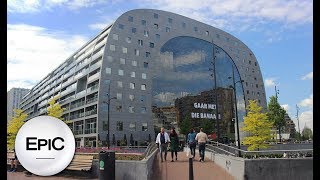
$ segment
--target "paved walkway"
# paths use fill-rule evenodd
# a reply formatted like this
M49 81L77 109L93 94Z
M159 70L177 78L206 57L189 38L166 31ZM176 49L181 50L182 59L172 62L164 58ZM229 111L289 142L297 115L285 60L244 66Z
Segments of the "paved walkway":
M7 173L7 180L43 180L51 180L56 179L60 180L67 179L94 179L98 180L98 178L93 178L88 175L84 174L84 175L80 173L80 175L78 174L72 173L74 174L66 173L60 173L56 175L52 176L45 177L41 176L34 175L28 176L25 175L25 171L23 171L19 170L19 171L14 173L8 172Z
M189 160L186 156L186 152L178 152L178 161L171 162L171 152L168 152L167 161L161 162L160 158L158 153L155 158L153 166L153 173L152 180L189 180ZM199 162L199 157L197 152L196 157L193 162L193 168L194 180L234 180L234 178L223 169L217 165L213 162L206 158L204 162Z

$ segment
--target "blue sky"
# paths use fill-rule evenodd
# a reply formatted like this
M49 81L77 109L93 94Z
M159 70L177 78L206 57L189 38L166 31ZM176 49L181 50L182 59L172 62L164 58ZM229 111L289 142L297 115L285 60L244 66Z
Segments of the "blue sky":
M274 88L275 84L279 90L279 102L287 110L290 117L297 125L296 110L296 103L300 108L299 115L301 131L305 125L313 129L313 1L309 0L227 0L164 0L160 1L150 0L137 0L133 1L115 0L32 0L25 1L16 0L8 0L7 28L8 34L7 42L8 50L7 66L8 70L8 77L7 82L9 90L13 87L31 88L39 81L85 43L124 12L133 9L143 8L160 9L180 14L200 21L221 29L235 36L245 43L254 53L258 60L263 76L268 102L270 96L275 94Z

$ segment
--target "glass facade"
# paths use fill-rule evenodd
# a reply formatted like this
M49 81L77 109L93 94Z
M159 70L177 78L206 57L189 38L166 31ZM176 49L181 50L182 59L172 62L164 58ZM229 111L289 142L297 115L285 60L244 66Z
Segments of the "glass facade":
M203 127L208 134L216 133L219 130L220 137L227 137L233 139L235 138L234 103L232 71L234 65L234 74L236 85L236 91L238 112L239 122L242 122L245 114L245 108L243 90L239 74L232 60L224 50L214 44L197 38L180 36L167 41L162 47L160 51L160 59L155 60L156 65L155 74L152 79L152 107L153 119L156 133L160 130L160 126L169 129L172 125L177 127L178 123L182 123L190 120L193 127ZM214 69L216 69L216 87L214 78L215 76ZM215 97L217 93L217 103ZM219 127L217 123L218 118Z

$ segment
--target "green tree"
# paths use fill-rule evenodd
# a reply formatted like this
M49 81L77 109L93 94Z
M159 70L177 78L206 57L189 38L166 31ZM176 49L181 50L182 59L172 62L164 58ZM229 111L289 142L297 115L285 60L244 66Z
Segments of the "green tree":
M203 131L208 134L212 134L214 131L214 121L207 119L203 119L201 125L203 127Z
M61 105L60 104L56 102L59 97L57 96L53 97L48 103L49 104L48 111L48 115L54 117L55 117L61 120L66 123L69 123L69 121L64 120L63 116L62 118L63 112L65 109L61 107Z
M305 126L302 131L302 140L306 140L313 139L313 133L311 129L309 127Z
M282 108L278 102L276 97L275 96L271 96L270 99L268 106L268 111L267 115L269 120L273 123L273 125L278 131L280 138L280 143L281 141L281 131L285 126L286 125L285 118L286 111Z
M8 124L7 129L7 146L9 149L13 149L14 147L16 135L17 135L18 131L25 122L24 122L28 116L28 114L24 113L23 112L21 109L16 109L14 110L15 114L13 118L12 118Z
M258 105L257 101L255 100L249 100L249 104L247 108L248 113L247 114L244 118L244 126L240 129L243 131L249 133L249 136L245 137L243 141L242 141L244 145L249 145L248 150L250 151L258 149L268 148L268 144L264 143L270 140L272 136L271 135L272 122L268 121L268 119L267 114L262 112L262 107Z
M186 135L187 135L192 127L192 123L189 117L186 117L182 122L178 123L178 125L180 129L180 133Z

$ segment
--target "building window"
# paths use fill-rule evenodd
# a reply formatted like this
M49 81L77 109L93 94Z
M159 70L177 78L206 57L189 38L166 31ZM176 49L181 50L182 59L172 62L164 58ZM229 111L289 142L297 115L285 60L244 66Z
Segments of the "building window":
M120 105L118 106L116 106L116 111L118 112L122 112L122 106Z
M111 74L111 68L106 68L106 74Z
M135 87L135 83L130 83L130 89L134 89Z
M198 28L196 27L194 27L194 31L197 32L198 30Z
M118 24L118 28L120 29L124 29L124 25L122 24Z
M257 95L260 96L260 92L257 92Z
M141 113L146 113L146 107L141 107Z
M116 130L119 131L123 131L123 122L119 121L117 121L117 123Z
M150 42L149 45L150 48L154 48L154 43Z
M146 73L142 73L142 79L146 79Z
M153 27L156 29L160 28L159 27L159 25L155 23Z
M131 77L135 77L135 72L131 72L131 76L130 74Z
M129 98L132 102L133 100L134 102L135 96L130 94L129 97Z
M160 40L160 35L158 34L156 34L156 39L159 40Z
M147 131L148 130L147 123L142 123L142 131Z
M110 49L111 51L115 51L115 45L110 45Z
M117 81L117 85L120 89L121 88L123 87L123 83L121 81Z
M186 23L183 22L182 25L182 26L185 30L186 26Z
M136 28L132 28L132 33L136 33Z
M109 62L113 62L113 57L111 56L107 56L108 63Z
M207 31L204 33L208 36L209 35L209 31Z
M134 113L134 107L133 106L129 106L129 111L130 113Z
M145 95L141 95L140 97L140 101L143 102L146 100L146 96Z
M168 18L168 22L171 24L172 23L172 19L170 18Z
M126 40L127 43L131 43L131 37L127 37Z
M254 80L257 80L256 76L255 78L254 76Z
M144 36L147 37L149 36L149 32L145 30L144 31Z
M129 126L129 130L132 131L136 131L136 123L130 123Z
M148 62L144 62L144 64L143 62L144 68L148 68Z
M141 90L146 90L146 84L142 84L141 86Z
M170 28L168 27L166 27L166 32L170 32Z
M113 34L113 38L114 40L118 40L118 35L117 34Z
M158 19L158 14L154 13L154 18L157 19Z
M120 58L120 64L125 64L125 59L124 58Z
M126 47L122 47L122 52L125 54L127 54L127 48Z
M249 59L249 64L251 64L251 61Z
M141 25L146 26L146 20L141 20Z
M256 84L256 88L258 88L258 84Z
M151 53L150 55L150 52L146 52L146 57L150 57Z
M116 96L117 100L122 100L122 93L117 93Z
M248 86L248 82L245 82L246 86Z
M261 100L259 98L258 103L261 103Z
M132 66L137 66L137 61L133 60L132 62Z
M134 52L136 56L139 56L139 50L137 49L135 49Z
M131 16L129 16L128 19L129 22L133 22L133 17Z
M143 40L138 40L138 45L143 46Z
M247 90L247 94L249 94L249 90Z
M255 62L255 66L257 66L257 62Z
M220 35L218 34L216 34L216 38L219 39L220 37Z
M124 71L120 69L118 71L118 75L123 76L124 75Z

